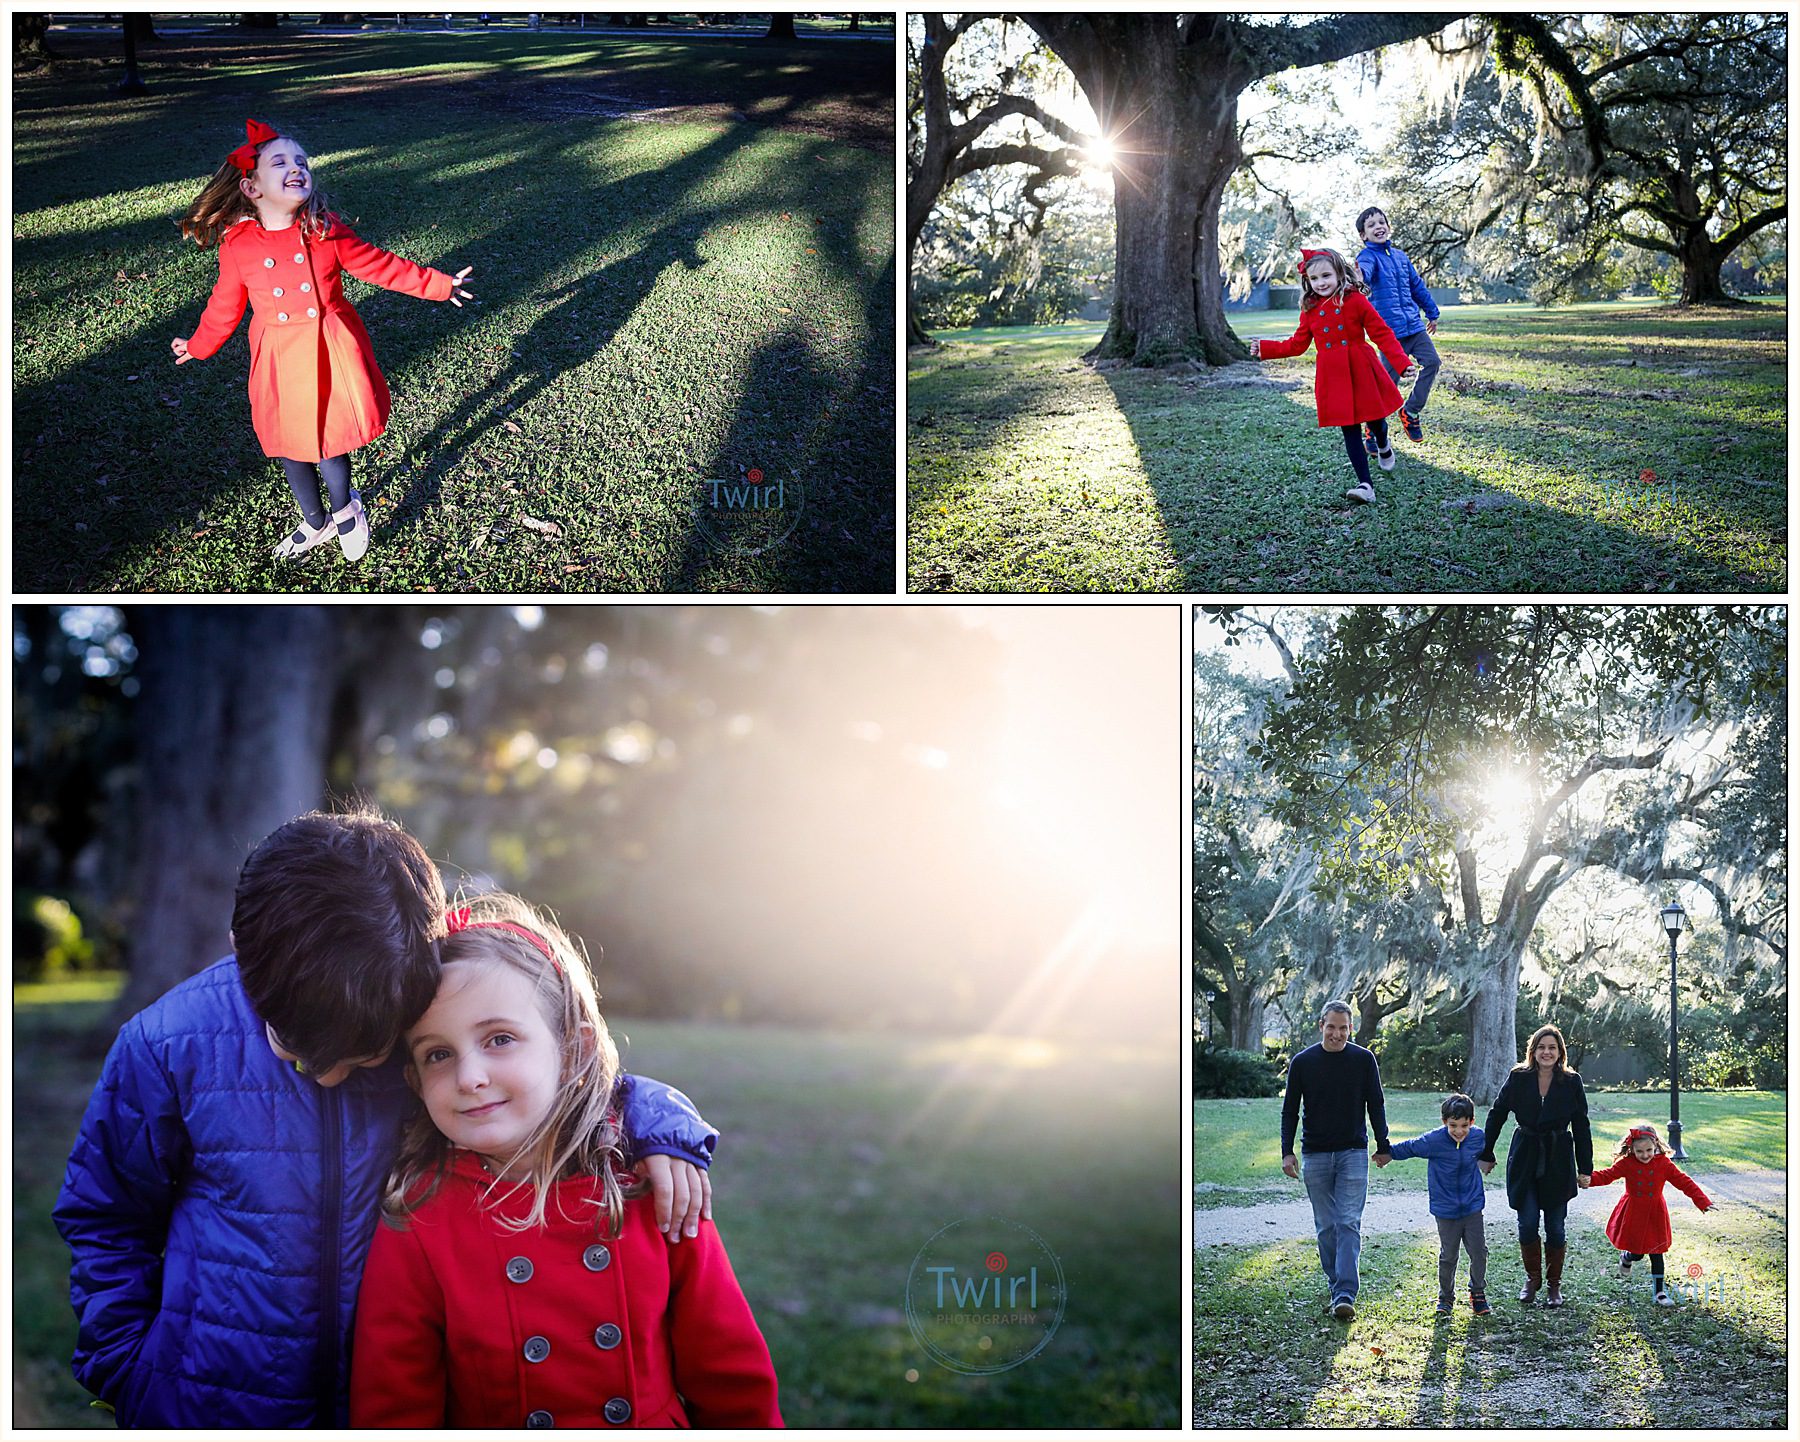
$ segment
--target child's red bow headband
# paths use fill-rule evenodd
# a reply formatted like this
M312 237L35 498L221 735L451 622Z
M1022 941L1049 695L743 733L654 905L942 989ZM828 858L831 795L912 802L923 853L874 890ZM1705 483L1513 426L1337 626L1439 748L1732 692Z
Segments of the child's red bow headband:
M1639 1139L1657 1140L1654 1129L1647 1126L1632 1128L1628 1133L1627 1142L1632 1143Z
M528 929L504 920L472 921L469 907L449 909L445 915L447 934L453 935L462 930L482 927L508 930L526 939L542 952L560 975L563 968L546 940Z
M246 119L245 126L247 141L231 153L227 160L246 176L255 169L257 149L260 145L278 138L278 131L255 119Z
M1302 248L1300 266L1302 270L1313 258L1331 258L1331 253L1327 250L1318 250Z

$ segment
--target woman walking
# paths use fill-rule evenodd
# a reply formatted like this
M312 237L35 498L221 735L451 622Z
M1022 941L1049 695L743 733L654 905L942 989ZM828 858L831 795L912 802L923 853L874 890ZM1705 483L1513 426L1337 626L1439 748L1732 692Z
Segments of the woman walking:
M1568 1202L1591 1181L1593 1156L1585 1093L1579 1074L1567 1068L1565 1041L1554 1025L1543 1025L1533 1033L1522 1062L1511 1071L1486 1120L1480 1164L1484 1173L1492 1172L1498 1136L1509 1114L1516 1120L1516 1131L1507 1151L1506 1184L1508 1205L1517 1213L1521 1255L1526 1278L1519 1300L1529 1306L1548 1277L1547 1306L1562 1307L1561 1281L1566 1250L1565 1231Z

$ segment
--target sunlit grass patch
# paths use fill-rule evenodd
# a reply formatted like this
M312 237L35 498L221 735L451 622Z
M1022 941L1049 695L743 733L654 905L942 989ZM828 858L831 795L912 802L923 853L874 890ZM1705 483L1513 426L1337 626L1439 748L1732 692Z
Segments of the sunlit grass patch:
M1363 508L1341 498L1353 477L1338 431L1316 426L1312 356L1215 373L1115 371L1098 375L1078 360L1103 329L1093 323L946 333L943 347L909 356L908 573L912 590L1603 591L1783 590L1786 583L1785 305L1687 314L1634 302L1539 311L1527 306L1447 307L1436 341L1446 364L1426 412L1424 445L1395 436L1396 470L1372 468L1379 504ZM1070 513L1061 499L1082 483L1138 498L1129 515ZM1231 319L1244 338L1290 334L1293 314L1242 312ZM1060 483L1028 501L1011 481L1044 456ZM1021 555L1019 534L1040 538Z

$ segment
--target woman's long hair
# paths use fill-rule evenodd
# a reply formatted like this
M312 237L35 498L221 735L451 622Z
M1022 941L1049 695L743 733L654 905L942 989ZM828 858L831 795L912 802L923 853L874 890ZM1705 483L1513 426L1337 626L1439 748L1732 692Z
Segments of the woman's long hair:
M1554 1036L1558 1047L1558 1056L1554 1071L1557 1075L1571 1075L1567 1062L1567 1048L1562 1033L1555 1025L1546 1024L1539 1027L1532 1035L1526 1046L1523 1061L1512 1069L1513 1074L1530 1073L1536 1069L1535 1052L1540 1040L1546 1036Z
M1340 299L1352 292L1368 293L1368 286L1363 282L1359 270L1353 266L1337 251L1327 248L1307 259L1301 267L1302 309L1313 309L1330 299ZM1322 260L1328 260L1336 272L1337 286L1330 296L1321 296L1312 290L1305 271Z
M206 249L215 245L226 230L243 218L256 219L259 214L253 201L243 193L239 182L247 177L228 159L215 173L177 223L183 235ZM333 219L328 200L320 190L314 177L313 188L301 210L297 221L305 238L318 239L325 235ZM257 147L258 158L266 146L280 139L297 140L285 131L278 137Z
M642 1185L616 1175L625 1165L623 1130L612 1099L620 1068L617 1050L601 1014L591 971L582 950L551 918L515 896L495 892L467 901L471 924L451 934L441 945L442 963L511 967L533 983L541 1011L551 1029L560 1059L557 1096L546 1116L500 1169L486 1195L502 1227L518 1232L544 1225L550 1191L560 1179L587 1176L594 1182L593 1206L604 1215L602 1235L616 1237L623 1220L623 1198L641 1193ZM397 1228L439 1189L449 1168L453 1145L437 1129L421 1101L405 1132L382 1198L383 1217ZM472 924L505 921L543 939L555 962L526 937L505 928ZM530 1198L524 1216L502 1215L496 1209L522 1192Z

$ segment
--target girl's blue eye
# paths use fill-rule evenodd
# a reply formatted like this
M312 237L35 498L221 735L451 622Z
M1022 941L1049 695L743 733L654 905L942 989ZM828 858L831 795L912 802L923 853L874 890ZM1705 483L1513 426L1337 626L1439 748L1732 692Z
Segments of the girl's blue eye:
M449 1054L448 1050L443 1048L433 1048L426 1053L423 1059L428 1064L447 1058Z
M517 1040L512 1034L504 1033L499 1033L490 1038L490 1043L494 1045L505 1045L513 1043Z

